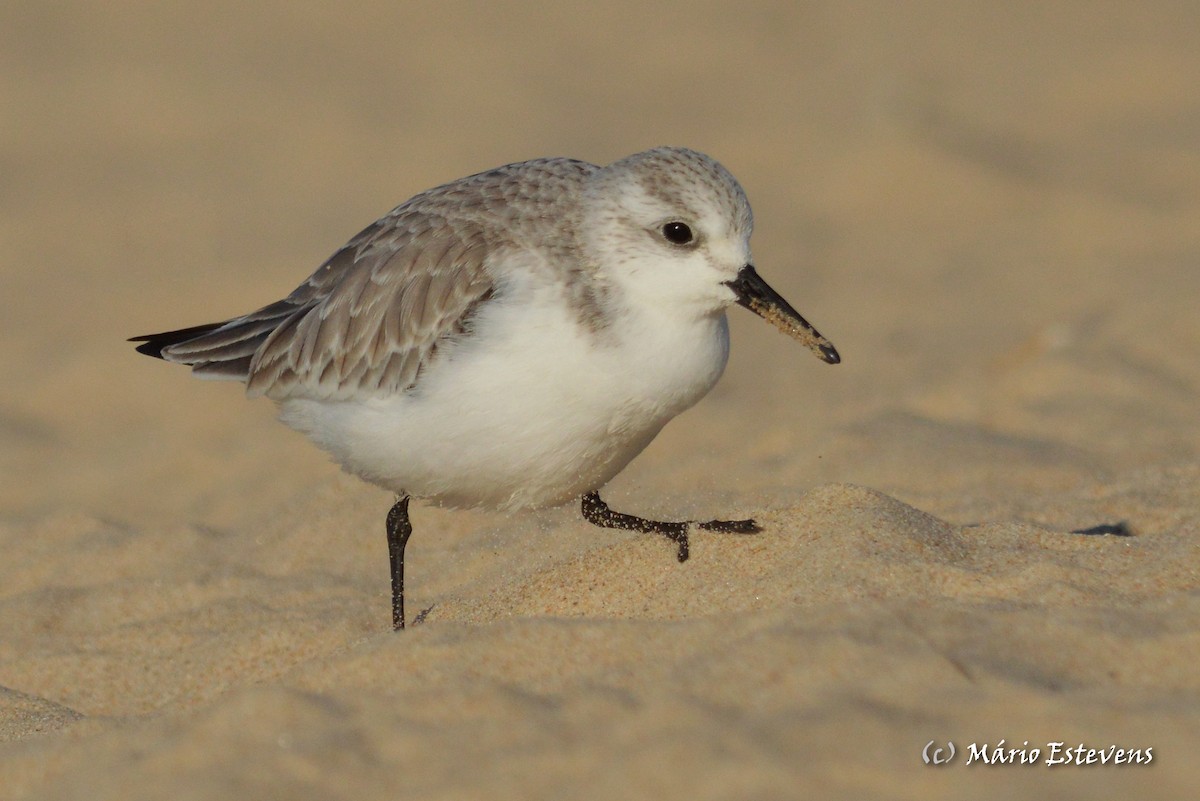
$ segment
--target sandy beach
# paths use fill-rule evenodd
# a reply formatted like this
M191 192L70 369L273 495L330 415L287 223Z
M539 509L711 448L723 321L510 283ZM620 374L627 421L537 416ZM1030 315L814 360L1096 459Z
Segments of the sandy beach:
M602 5L213 3L7 4L0 8L0 371L0 799L844 799L1190 798L1200 786L1200 101L1200 8L1176 3L692 3L652 6L622 0ZM757 270L838 346L844 363L831 368L745 310L731 308L732 352L724 378L604 490L613 509L665 519L755 516L765 529L754 537L696 533L685 565L663 538L593 528L571 507L509 516L414 505L407 600L425 619L401 634L391 632L383 520L392 496L350 477L233 383L207 382L135 352L127 337L228 318L282 297L360 228L419 190L503 163L556 154L603 163L663 143L711 153L740 179L754 207Z

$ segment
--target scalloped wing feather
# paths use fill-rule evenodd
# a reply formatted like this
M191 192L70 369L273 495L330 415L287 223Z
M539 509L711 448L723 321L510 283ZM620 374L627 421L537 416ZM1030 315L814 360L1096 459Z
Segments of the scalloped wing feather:
M403 217L387 218L356 237L289 298L294 301L309 300L273 331L257 349L249 365L248 393L278 400L290 397L330 399L396 394L412 387L444 337L463 335L474 307L492 294L493 283L484 266L489 251L482 231L461 221L433 220L425 214L410 222Z

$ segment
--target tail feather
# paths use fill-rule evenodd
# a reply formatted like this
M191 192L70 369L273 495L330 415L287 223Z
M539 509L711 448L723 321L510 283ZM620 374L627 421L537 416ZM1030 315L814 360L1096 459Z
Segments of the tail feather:
M133 337L129 341L142 343L136 347L138 352L170 362L188 365L198 377L247 381L251 362L258 349L284 320L303 309L292 303L281 301L239 318L172 331Z
M160 333L132 337L127 341L144 343L136 347L137 351L146 355L165 360L163 350L171 345L192 340L209 333L221 327L225 323L212 323L193 327Z
M246 381L249 375L252 356L246 356L241 358L224 361L204 362L196 362L192 367L193 374L201 378Z

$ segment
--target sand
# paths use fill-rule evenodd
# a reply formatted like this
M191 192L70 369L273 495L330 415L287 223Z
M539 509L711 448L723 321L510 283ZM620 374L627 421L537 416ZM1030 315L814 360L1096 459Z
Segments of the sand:
M1199 11L1183 3L694 3L651 6L625 1L596 5L494 4L9 4L0 11L0 370L0 799L922 798L1183 798L1200 784L1200 233ZM391 498L349 477L232 384L204 382L133 352L125 337L244 313L285 293L355 231L416 190L507 161L559 153L604 162L656 144L683 144L714 154L742 180L755 208L757 269L838 347L845 362L832 368L740 308L730 310L734 349L725 378L604 491L614 509L660 517L756 516L766 529L754 538L698 533L686 565L663 540L589 527L574 508L511 517L413 506L409 606L428 615L403 635L390 632L383 519ZM1032 764L966 764L971 752L1002 742ZM1095 765L1049 765L1054 743L1094 750ZM949 751L955 760L932 768L921 754Z

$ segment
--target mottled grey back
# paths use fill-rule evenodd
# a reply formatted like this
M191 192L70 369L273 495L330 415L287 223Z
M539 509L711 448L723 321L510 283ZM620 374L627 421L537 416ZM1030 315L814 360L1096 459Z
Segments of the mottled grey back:
M416 195L355 236L283 300L226 322L142 337L141 352L191 366L198 375L243 380L251 397L330 399L392 395L413 387L442 344L470 333L473 315L496 291L505 260L521 254L535 270L540 263L564 289L564 297L584 327L603 328L601 286L591 278L594 265L580 242L584 203L613 204L632 181L647 194L684 211L715 206L732 224L748 233L753 220L741 186L725 168L706 155L682 148L657 148L622 159L605 168L577 160L556 157L511 164L449 183ZM643 234L615 226L600 232L637 238ZM604 228L606 221L588 218L592 225Z
M444 339L462 335L469 327L473 309L493 293L496 283L488 263L506 249L534 247L554 249L555 222L576 213L580 184L599 167L570 159L543 159L501 167L423 192L401 205L351 239L285 299L225 323L201 336L162 348L162 358L191 365L197 374L246 379L250 396L332 398L400 393L413 385Z

